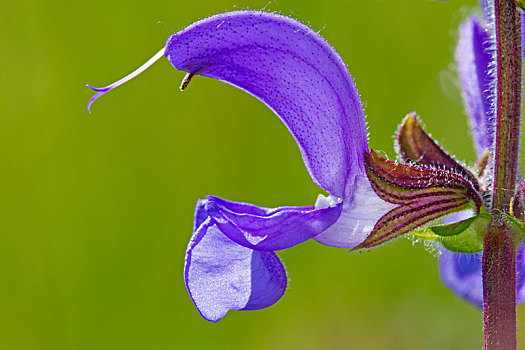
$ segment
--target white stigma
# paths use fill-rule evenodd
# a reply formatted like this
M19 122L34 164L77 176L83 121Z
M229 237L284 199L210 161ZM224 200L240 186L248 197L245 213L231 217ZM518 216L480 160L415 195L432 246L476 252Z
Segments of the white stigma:
M128 75L121 79L105 87L101 88L95 88L86 83L86 85L91 89L97 92L93 97L89 100L87 108L89 113L91 113L90 107L94 101L107 92L123 84L137 76L143 72L161 58L164 54L166 48L163 48L158 52L146 62L137 69Z

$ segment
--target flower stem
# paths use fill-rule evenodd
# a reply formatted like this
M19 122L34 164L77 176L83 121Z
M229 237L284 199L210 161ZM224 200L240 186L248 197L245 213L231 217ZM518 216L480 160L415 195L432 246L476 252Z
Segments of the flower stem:
M485 337L485 350L509 350L516 349L516 299L515 294L516 272L515 245L513 240L502 227L498 227L492 226L484 241L483 268L484 313Z
M521 29L520 16L514 0L494 0L497 66L496 106L497 110L494 152L494 171L492 203L492 212L496 215L503 212L509 213L510 201L515 190L520 136L521 90ZM484 243L483 266L485 349L489 350L502 349L516 349L516 258L515 243L510 231L504 224L503 220L496 220L491 224Z

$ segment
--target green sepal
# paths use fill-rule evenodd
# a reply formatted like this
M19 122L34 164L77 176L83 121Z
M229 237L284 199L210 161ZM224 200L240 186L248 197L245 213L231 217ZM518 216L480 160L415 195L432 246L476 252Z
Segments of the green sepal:
M519 241L523 241L525 238L525 225L522 221L511 215L504 212L504 216L507 221L511 226Z
M515 0L516 5L523 9L525 9L525 0Z
M492 220L492 216L485 212L481 213L468 219L453 223L444 225L439 225L417 229L411 233L415 238L427 241L435 241L441 243L447 249L453 252L460 253L475 253L483 250L483 239L486 233L488 226Z

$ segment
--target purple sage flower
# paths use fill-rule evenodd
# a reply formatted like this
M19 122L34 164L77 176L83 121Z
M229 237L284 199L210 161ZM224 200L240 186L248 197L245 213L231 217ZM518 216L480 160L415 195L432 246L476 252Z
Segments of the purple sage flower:
M400 162L389 161L368 147L364 113L357 89L343 60L321 36L308 27L288 17L260 11L240 11L212 16L202 20L171 36L163 49L136 71L115 83L103 88L91 88L97 92L89 101L88 108L100 96L138 75L164 55L175 68L187 72L180 89L186 88L195 74L217 79L241 88L266 104L284 123L298 144L306 167L314 183L328 192L328 196L319 195L313 206L265 208L210 196L197 202L192 236L187 248L184 275L189 294L204 319L216 322L230 310L253 310L268 307L280 299L287 288L287 274L276 252L291 247L312 238L325 245L353 249L369 249L407 234L413 234L416 238L438 242L451 251L467 253L477 253L482 245L476 232L485 230L492 217L484 212L485 205L483 176L486 162L471 170L446 153L424 130L414 112L406 116L398 132L397 146ZM473 128L476 133L489 129L490 116L484 111L492 105L485 104L484 81L472 81L472 104ZM472 213L471 217L448 225L431 225L443 216L466 210ZM479 135L479 152L483 152L491 142Z
M305 25L286 17L270 13L246 11L214 16L198 22L169 38L165 50L165 55L175 68L189 72L222 80L240 88L260 99L280 117L296 140L309 173L316 184L331 194L328 198L320 196L315 206L297 207L261 208L250 204L231 202L215 197L208 197L197 204L194 233L187 250L185 272L185 280L192 298L203 317L216 322L230 310L251 310L270 306L280 298L286 289L287 276L281 262L274 251L285 249L314 237L324 244L342 247L355 247L367 237L377 220L392 208L390 204L381 200L374 192L366 179L363 155L368 150L364 114L356 87L342 59L324 39ZM368 211L361 211L354 203L367 204Z
M366 177L364 155L368 150L364 113L356 87L342 59L321 36L306 26L294 20L280 15L257 11L240 11L213 16L197 22L170 37L165 48L132 74L104 88L99 89L90 101L88 107L103 94L136 76L164 54L174 67L189 73L184 83L184 88L194 74L218 79L243 89L262 101L279 116L296 140L309 173L316 184L331 194L328 198L320 195L315 206L263 208L254 205L229 201L211 196L198 201L195 214L194 231L187 250L184 276L189 293L202 316L207 320L216 321L222 318L228 310L250 310L263 308L274 304L283 294L287 285L287 277L283 266L275 251L288 248L314 237L321 243L333 246L352 248L362 243L372 230L376 222L395 206L380 199L372 189Z
M496 63L493 50L494 44L493 34L492 1L481 0L481 7L485 18L481 19L471 14L459 29L459 39L455 55L459 74L463 89L463 97L465 106L469 119L476 150L481 162L489 152L493 142L494 128L494 95L496 87L493 72ZM439 265L440 273L443 283L450 288L459 296L483 309L482 263L482 253L466 254L455 253L444 249L439 257ZM517 276L516 285L518 302L525 302L525 263L524 259L525 245L520 243L517 252ZM462 213L444 221L446 222L456 221L467 218L471 213ZM525 18L522 14L522 28L525 28ZM521 49L525 50L524 42Z

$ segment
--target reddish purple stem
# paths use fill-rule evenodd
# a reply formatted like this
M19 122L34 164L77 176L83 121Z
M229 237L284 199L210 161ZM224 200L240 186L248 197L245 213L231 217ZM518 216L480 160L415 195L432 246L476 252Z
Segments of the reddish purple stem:
M494 0L494 7L496 42L497 47L496 128L494 151L494 170L492 204L492 212L496 216L509 212L510 201L515 191L520 134L521 94L521 29L520 16L514 0ZM491 226L484 242L483 267L485 350L512 350L516 348L516 244L510 231L501 219L495 219Z
M490 350L509 350L516 349L516 294L515 290L516 280L516 254L514 241L510 235L504 230L493 227L489 232L484 242L483 269L484 311L485 339L485 349Z

